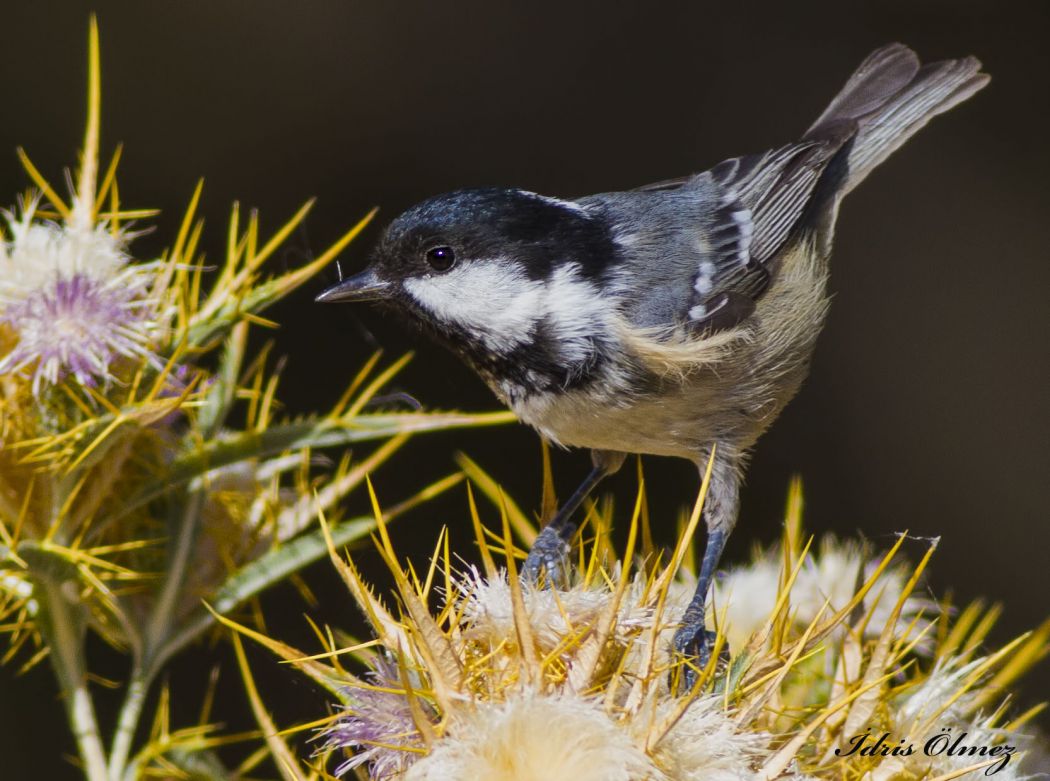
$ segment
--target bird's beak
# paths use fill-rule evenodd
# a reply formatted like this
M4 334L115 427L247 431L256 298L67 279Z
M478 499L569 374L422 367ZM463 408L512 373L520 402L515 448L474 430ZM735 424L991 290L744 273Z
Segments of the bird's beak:
M328 288L315 298L315 302L330 303L359 302L380 300L386 297L389 283L378 279L373 271L369 268Z

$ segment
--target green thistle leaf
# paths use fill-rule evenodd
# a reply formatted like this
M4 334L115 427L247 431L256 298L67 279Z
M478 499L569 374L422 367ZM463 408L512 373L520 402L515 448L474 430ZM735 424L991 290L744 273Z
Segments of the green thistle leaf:
M399 434L503 424L513 419L510 413L487 413L475 414L450 412L362 415L347 421L315 418L271 426L264 430L231 433L208 441L201 446L179 457L165 473L146 483L119 508L111 520L123 517L174 489L178 489L212 470L250 459L264 458L287 452L300 452L306 449L320 449L391 438Z
M216 591L209 601L215 611L227 615L248 600L316 561L327 556L328 551L323 532L319 528L277 547L238 570ZM168 657L192 641L215 623L213 613L200 608L168 643L161 655ZM375 520L370 518L356 518L336 525L330 530L336 545L340 547L350 546L367 537L375 528Z

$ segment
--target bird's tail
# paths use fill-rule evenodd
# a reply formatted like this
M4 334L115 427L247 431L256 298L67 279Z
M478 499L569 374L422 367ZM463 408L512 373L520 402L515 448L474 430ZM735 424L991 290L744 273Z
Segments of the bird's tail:
M847 170L837 189L840 198L865 179L868 173L933 118L969 98L987 84L989 76L980 72L981 63L973 56L921 65L914 51L898 42L880 48L866 58L839 93L807 132L806 137L816 139L841 133L844 125L854 125L856 130L846 152Z

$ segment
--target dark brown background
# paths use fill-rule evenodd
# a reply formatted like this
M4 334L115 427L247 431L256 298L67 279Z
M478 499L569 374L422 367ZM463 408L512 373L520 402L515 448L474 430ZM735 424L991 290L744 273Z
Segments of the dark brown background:
M847 200L840 219L833 277L834 304L809 383L757 449L727 563L743 560L752 542L775 540L789 476L805 477L809 529L865 535L885 546L896 529L943 537L930 580L933 591L1006 602L997 642L1035 625L1049 613L1050 416L1047 411L1050 266L1048 262L1048 4L987 2L603 3L101 2L105 149L126 142L121 191L128 205L163 207L158 231L136 245L144 258L168 243L198 175L206 176L207 249L217 257L231 200L258 206L271 229L312 194L321 200L278 263L296 265L323 248L376 203L384 220L426 195L466 185L509 184L566 196L631 186L696 170L798 137L868 51L891 40L905 41L929 59L976 53L994 78L989 89L922 132ZM0 199L10 202L26 183L13 154L20 143L52 180L73 160L83 121L87 4L39 2L5 4L1 52ZM278 350L290 357L282 395L294 413L329 405L376 343L395 355L414 344L412 336L369 311L314 306L318 284L279 308ZM377 476L378 491L389 503L451 468L453 451L463 448L489 468L527 508L539 504L538 446L531 431L520 427L419 439ZM22 679L0 670L0 779L74 776L60 755L72 747L45 665ZM491 395L464 367L438 349L426 344L399 385L432 407L495 408ZM233 729L247 726L240 689L225 649L199 649L174 666L176 715L193 719L206 671L217 658L226 670L220 714ZM263 655L256 655L269 704L288 720L323 716L324 698ZM462 491L398 524L398 543L421 558L442 522L453 524L462 551L468 551ZM646 466L657 512L668 519L695 494L693 467L655 458ZM312 615L351 627L357 615L325 567L309 574L325 604ZM268 602L274 632L309 646L300 603L284 590ZM585 455L557 455L558 487L567 492L586 469ZM116 679L125 673L119 657L93 646L91 663ZM1027 700L1050 695L1050 664L1028 679ZM344 256L348 269L362 264L374 228ZM634 488L627 472L612 485L622 499ZM378 577L373 554L359 558ZM102 694L107 730L111 697Z

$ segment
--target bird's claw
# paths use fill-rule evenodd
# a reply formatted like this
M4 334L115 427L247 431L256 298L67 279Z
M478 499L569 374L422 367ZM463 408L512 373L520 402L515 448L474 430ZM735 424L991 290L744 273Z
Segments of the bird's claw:
M702 627L682 626L675 634L672 642L674 658L682 663L671 670L669 684L676 696L682 696L690 693L696 684L698 674L706 668L716 641L717 634ZM728 645L723 645L716 666L725 670L731 660Z
M570 547L549 524L540 532L533 545L523 566L521 578L526 582L539 585L545 575L547 585L561 584L567 571L566 565Z

